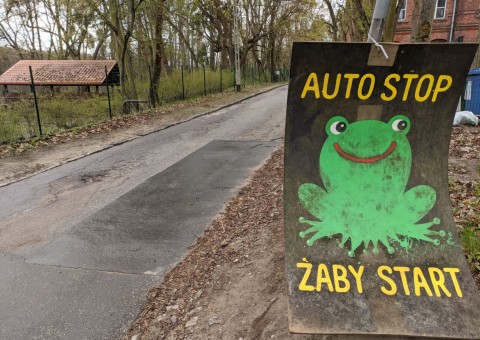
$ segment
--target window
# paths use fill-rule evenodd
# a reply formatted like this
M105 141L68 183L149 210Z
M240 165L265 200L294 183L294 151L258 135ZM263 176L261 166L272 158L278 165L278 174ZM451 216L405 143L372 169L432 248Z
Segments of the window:
M405 21L406 19L406 12L407 4L407 0L404 0L403 3L402 7L401 7L398 20L401 21Z
M443 19L445 18L446 10L446 0L437 0L436 4L435 15L434 19Z

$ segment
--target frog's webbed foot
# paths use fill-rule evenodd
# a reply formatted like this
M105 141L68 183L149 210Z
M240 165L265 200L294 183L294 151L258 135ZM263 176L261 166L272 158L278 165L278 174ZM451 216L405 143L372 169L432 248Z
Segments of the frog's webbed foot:
M429 229L434 225L440 225L440 218L435 218L431 221L426 223L416 224L408 226L404 226L401 230L401 234L407 237L425 241L439 245L440 241L436 239L431 238L430 236L439 236L443 238L447 235L444 230L436 231Z
M395 253L395 249L390 242L395 241L399 241L398 237L397 237L393 231L386 231L386 234L379 234L373 237L364 238L358 233L353 233L351 236L351 245L350 250L347 254L351 257L355 257L355 253L361 246L363 241L363 254L369 254L370 252L374 255L378 255L380 252L381 245L383 245L388 253L391 254ZM342 245L345 241L345 238L342 242Z
M305 238L306 235L315 232L320 231L322 226L322 222L316 221L307 220L303 216L299 218L299 222L303 224L307 224L311 226L313 226L312 227L306 230L299 233L299 234L301 238Z
M305 238L307 234L315 233L311 238L306 241L307 245L312 246L314 242L315 241L323 237L327 236L331 236L332 234L327 228L323 228L325 227L324 222L318 221L314 221L308 220L303 217L299 217L299 222L302 223L307 224L311 226L312 227L308 229L299 233L300 238Z
M350 235L350 242L351 244L350 251L348 251L348 256L351 257L355 257L355 253L362 243L363 241L364 247L364 253L367 253L370 241L371 240L363 240L360 238L356 237L352 235L351 237ZM343 248L345 244L349 237L347 236L343 236L342 241L340 244L340 247ZM376 252L375 247L373 253L377 254ZM376 247L376 245L374 242L374 246Z

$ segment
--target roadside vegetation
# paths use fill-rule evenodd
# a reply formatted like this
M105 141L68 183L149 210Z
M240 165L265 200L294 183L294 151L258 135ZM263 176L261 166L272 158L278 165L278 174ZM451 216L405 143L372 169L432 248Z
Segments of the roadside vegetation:
M478 146L480 142L480 127L460 126L453 128L450 146L449 169L449 177L450 197L452 201L452 210L453 214L468 264L477 284L480 290L480 176L480 156L478 153Z
M100 88L100 93L78 92L77 88L62 88L60 92L54 92L37 86L37 100L39 109L40 125L44 136L40 136L33 95L29 93L20 93L16 99L11 101L6 105L0 106L0 144L11 143L47 138L51 134L68 131L75 132L85 127L94 125L109 119L110 116L108 98L105 88ZM158 92L159 102L155 104L151 103L146 99L137 106L128 106L124 104L125 99L119 88L114 88L110 93L110 104L112 117L118 117L128 114L135 114L142 110L152 109L176 103L180 101L192 99L215 93L228 92L234 90L233 71L229 70L188 69L183 72L183 82L181 70L177 70L170 75L163 77ZM256 69L245 70L242 82L244 88L264 84L269 84L271 80L268 74L262 74ZM148 98L148 81L143 81L136 84L140 98ZM288 70L283 70L278 81L286 80Z
M92 113L102 112L98 120L93 123L87 123L69 128L62 128L50 133L28 138L22 138L7 142L0 143L0 159L23 154L28 151L44 147L53 146L57 144L64 144L76 140L84 140L88 138L94 140L99 136L108 139L111 133L124 131L128 132L130 128L134 127L146 126L143 130L153 131L186 120L215 108L241 100L267 88L272 88L283 83L255 83L244 88L241 92L237 92L231 87L220 92L188 98L181 100L177 99L159 106L143 109L139 111L133 110L128 114L122 114L120 110L109 120L106 96L96 96L96 101L91 101L98 107ZM35 113L32 105L29 117L33 131L35 129ZM75 101L63 102L67 108L79 104ZM121 101L117 107L121 107Z
M480 184L477 180L466 180L458 179L450 182L450 190L453 206L453 213L455 218L461 241L469 267L478 284L480 284L480 194L479 196Z

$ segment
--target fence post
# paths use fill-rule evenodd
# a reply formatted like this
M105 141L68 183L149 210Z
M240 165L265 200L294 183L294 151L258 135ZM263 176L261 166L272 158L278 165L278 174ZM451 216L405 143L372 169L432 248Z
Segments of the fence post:
M206 68L204 63L203 66L203 82L204 92L204 96L206 96L207 95L206 90Z
M184 78L184 68L182 63L181 66L181 75L182 91L182 99L185 100L185 95Z
M106 87L107 92L108 104L109 116L110 120L112 120L112 116L111 103L109 87L108 78L108 74L107 67L105 64L105 73L106 79L105 77Z
M223 93L223 83L222 70L222 66L220 63L220 92Z
M37 99L36 92L33 75L32 68L33 67L29 66L29 70L31 81L31 91L33 92L36 115L39 132L40 136L42 136L42 130L40 116Z

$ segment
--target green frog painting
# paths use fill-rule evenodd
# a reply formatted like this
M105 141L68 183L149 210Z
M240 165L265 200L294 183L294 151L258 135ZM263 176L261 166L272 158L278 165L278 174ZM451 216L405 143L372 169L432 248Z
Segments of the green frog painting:
M327 137L321 149L319 160L320 175L323 187L310 183L301 184L298 190L299 200L308 213L316 218L311 220L301 215L299 222L310 227L298 233L301 238L307 238L306 245L313 246L316 240L341 235L339 248L345 248L349 240L350 248L347 252L350 257L355 257L363 243L363 251L378 254L382 245L390 255L400 247L407 250L413 247L414 241L429 242L435 245L440 245L439 237L445 237L445 232L430 229L441 222L437 216L423 223L419 223L434 207L436 200L436 191L428 185L418 185L406 190L411 171L412 153L407 135L411 127L410 119L403 115L396 115L387 123L377 120L363 120L351 123L341 116L332 117L325 126Z

